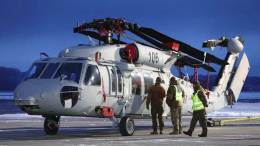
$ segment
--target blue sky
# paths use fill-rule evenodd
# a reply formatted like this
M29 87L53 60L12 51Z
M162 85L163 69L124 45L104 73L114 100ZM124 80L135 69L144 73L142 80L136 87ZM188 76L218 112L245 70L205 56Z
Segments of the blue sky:
M200 49L203 40L214 38L218 38L222 36L232 37L238 35L242 36L245 41L245 47L244 49L248 56L251 63L251 68L250 75L256 76L260 71L260 61L259 57L260 53L260 8L260 1L256 0L200 0L194 1L183 0L179 1L169 0L156 1L148 0L133 0L129 1L117 0L95 0L91 1L81 0L0 0L0 47L1 53L0 62L0 66L13 67L18 68L24 72L34 60L39 58L39 52L46 52L51 56L56 56L61 49L82 43L88 42L87 38L78 34L74 34L71 29L75 26L77 22L81 23L86 21L90 21L95 18L116 17L124 18L131 22L135 22L142 26L151 27L164 33L170 36L188 43ZM219 49L214 52L220 57L225 57L225 49Z

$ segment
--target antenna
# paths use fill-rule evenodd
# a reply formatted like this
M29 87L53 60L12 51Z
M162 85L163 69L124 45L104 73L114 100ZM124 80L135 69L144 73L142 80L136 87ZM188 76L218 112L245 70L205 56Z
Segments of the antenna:
M40 59L43 59L43 57L48 58L49 58L49 55L48 54L44 52L40 52Z

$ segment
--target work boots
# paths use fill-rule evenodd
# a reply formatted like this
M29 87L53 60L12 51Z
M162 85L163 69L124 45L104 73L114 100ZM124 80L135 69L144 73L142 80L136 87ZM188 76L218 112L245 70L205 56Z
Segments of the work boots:
M157 135L159 133L156 131L154 131L149 134L153 135Z
M202 133L197 136L201 137L207 137L207 127L203 127L202 132Z
M172 132L168 134L172 135L178 135L179 134L178 131L172 131Z
M202 134L197 135L200 137L207 137L207 134L202 133Z
M188 131L183 131L184 134L190 136L192 136L192 132Z

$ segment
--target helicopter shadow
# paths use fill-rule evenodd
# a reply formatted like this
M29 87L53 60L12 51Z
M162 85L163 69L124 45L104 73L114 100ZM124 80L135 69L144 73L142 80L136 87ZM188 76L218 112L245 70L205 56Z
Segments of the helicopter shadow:
M37 140L59 140L66 139L87 138L98 138L105 137L107 138L120 137L121 135L118 128L107 126L99 127L101 126L97 127L61 127L59 131L56 135L46 135L43 128L33 127L10 128L1 128L0 131L0 141L4 141L17 140L23 141L32 140L32 141ZM139 126L135 128L137 129L135 130L147 130L151 128L151 126Z

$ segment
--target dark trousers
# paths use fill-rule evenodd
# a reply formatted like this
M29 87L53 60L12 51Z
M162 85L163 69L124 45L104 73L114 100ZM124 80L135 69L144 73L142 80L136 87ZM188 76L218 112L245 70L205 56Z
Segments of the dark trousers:
M202 134L208 135L207 134L207 122L205 114L206 114L205 110L203 109L204 110L194 111L193 114L192 119L190 124L190 128L189 128L188 132L191 133L193 132L195 127L197 123L198 120L199 122L199 123L202 128Z
M173 127L173 131L179 133L182 131L182 107L172 107L171 110L171 119Z
M153 127L153 131L157 131L158 124L157 123L157 119L158 117L160 131L162 131L164 126L163 118L162 117L163 111L163 107L161 106L152 106L151 109L152 121Z

